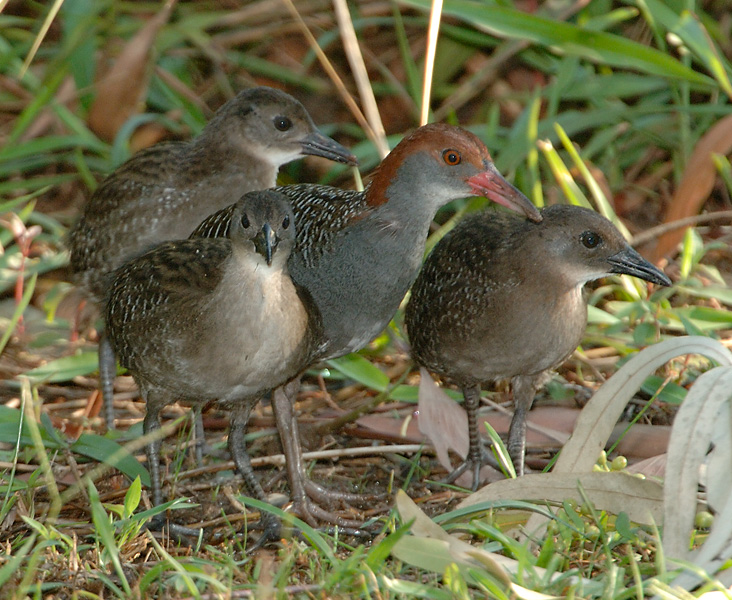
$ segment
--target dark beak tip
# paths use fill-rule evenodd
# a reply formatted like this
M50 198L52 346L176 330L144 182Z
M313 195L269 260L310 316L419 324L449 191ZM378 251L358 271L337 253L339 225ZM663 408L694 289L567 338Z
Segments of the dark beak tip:
M314 131L302 140L302 150L303 154L318 156L344 164L351 166L358 166L358 159L351 153L349 149L327 136L318 131Z
M616 273L630 275L651 283L668 287L672 285L670 278L660 269L644 259L635 250L631 249L616 256L611 262Z

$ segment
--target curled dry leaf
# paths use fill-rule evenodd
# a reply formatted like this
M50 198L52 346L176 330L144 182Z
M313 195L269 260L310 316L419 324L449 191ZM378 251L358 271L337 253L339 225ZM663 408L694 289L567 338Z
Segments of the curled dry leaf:
M404 562L442 574L447 564L456 563L467 580L472 580L468 568L482 568L512 590L516 597L526 600L549 600L555 597L527 589L512 582L508 574L518 574L519 562L513 559L477 548L448 533L430 519L409 497L403 490L399 490L396 497L396 505L402 520L406 522L413 521L411 529L412 536L404 536L393 547L392 554ZM546 571L538 566L532 569L538 577L545 577Z
M729 443L715 447L716 456L711 460L706 483L708 492L717 504L717 512L711 530L701 547L689 551L689 542L697 509L697 493L700 469L708 454L714 440L732 437L732 426L730 404L732 400L732 368L727 366L713 369L698 378L676 415L669 446L666 476L663 530L664 551L669 560L668 568L677 568L673 559L685 560L712 576L732 555L732 498L729 493L730 483L729 474L732 470L732 457L729 452ZM703 581L693 572L686 570L671 584L687 589L695 587Z
M578 420L573 434L563 449L550 475L589 473L599 457L626 405L640 387L646 377L668 361L678 356L689 354L701 354L725 366L732 366L732 353L720 343L714 340L700 336L688 336L664 341L644 349L630 360L601 387L583 409ZM537 531L546 521L544 516L533 515L526 525L527 531Z
M112 141L123 124L139 110L139 105L146 95L150 72L150 53L159 30L168 20L176 0L168 0L160 11L131 39L126 43L123 50L110 70L97 84L97 95L89 111L88 120L89 127L102 139Z
M574 498L582 502L580 487L597 508L614 513L624 512L635 522L649 524L660 521L663 513L663 490L658 483L621 472L589 472L578 474L560 474L550 473L528 474L516 479L508 479L492 483L472 494L459 504L457 508L463 508L487 501L509 499L562 501L569 498Z
M608 380L594 395L581 412L574 432L562 451L553 469L554 473L578 473L591 471L628 402L640 388L646 377L668 361L681 355L692 354L704 355L722 365L732 365L732 353L722 344L714 340L700 336L685 336L664 341L644 349L631 359Z
M681 181L673 196L665 218L665 223L669 223L697 214L711 192L716 178L716 170L712 157L712 153L727 154L732 150L732 115L728 115L720 120L707 131L698 141L688 161ZM656 246L653 250L651 260L655 262L670 254L683 238L686 227L668 232L659 238Z

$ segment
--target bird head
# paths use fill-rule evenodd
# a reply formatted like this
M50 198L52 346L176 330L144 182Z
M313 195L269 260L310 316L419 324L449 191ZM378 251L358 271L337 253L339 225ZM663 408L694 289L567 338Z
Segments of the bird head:
M244 241L252 243L254 252L260 256L269 267L275 262L283 265L287 259L295 241L294 217L287 198L281 194L272 190L265 190L247 193L240 199L232 216L229 232L230 238L235 245Z
M609 220L592 210L574 206L555 205L542 210L543 219L536 232L537 252L547 257L547 264L554 265L566 277L580 284L611 274L625 274L634 276L659 285L671 285L669 278L659 269L646 260L630 246L620 232Z
M258 87L242 91L219 110L213 119L221 124L222 133L233 138L250 154L255 154L276 168L305 155L319 156L338 162L354 166L358 164L356 157L344 146L319 131L303 105L293 97L279 90L267 87Z
M374 178L369 192L371 204L376 205L387 201L399 192L424 201L432 201L436 209L454 199L477 195L486 197L512 210L523 213L533 221L542 220L539 211L520 191L506 181L497 170L487 149L477 136L462 128L445 124L436 123L422 126L403 139L381 163Z

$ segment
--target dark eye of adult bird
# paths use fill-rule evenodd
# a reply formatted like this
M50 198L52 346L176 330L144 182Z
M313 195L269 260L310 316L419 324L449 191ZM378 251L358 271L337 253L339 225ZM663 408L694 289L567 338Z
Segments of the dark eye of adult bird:
M246 213L245 212L242 216L241 221L242 227L245 229L249 228L250 224L249 218L248 217Z
M601 243L602 239L599 235L591 231L587 231L581 234L580 239L584 246L591 249L597 247Z
M289 216L286 216L283 220L282 225L284 229L288 229L290 225L290 220Z
M292 122L289 118L282 116L277 116L274 120L274 124L276 128L280 131L285 131L289 130L292 126Z
M443 159L446 164L453 166L459 164L461 161L461 156L459 152L455 150L450 150L443 151Z

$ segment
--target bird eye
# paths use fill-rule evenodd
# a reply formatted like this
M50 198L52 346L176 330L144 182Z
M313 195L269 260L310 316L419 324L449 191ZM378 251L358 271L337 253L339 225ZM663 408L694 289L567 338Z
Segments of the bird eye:
M591 231L587 231L581 234L580 239L584 246L591 249L597 247L601 243L602 239L599 235Z
M449 149L443 152L442 156L445 163L451 166L458 165L461 161L461 155L457 150Z
M282 224L283 229L288 229L290 225L290 219L289 215L284 217Z
M274 118L274 125L276 129L283 132L289 130L292 126L292 122L289 118L282 116L278 116Z
M241 221L242 227L245 229L249 228L250 224L249 218L248 218L247 214L243 214Z

